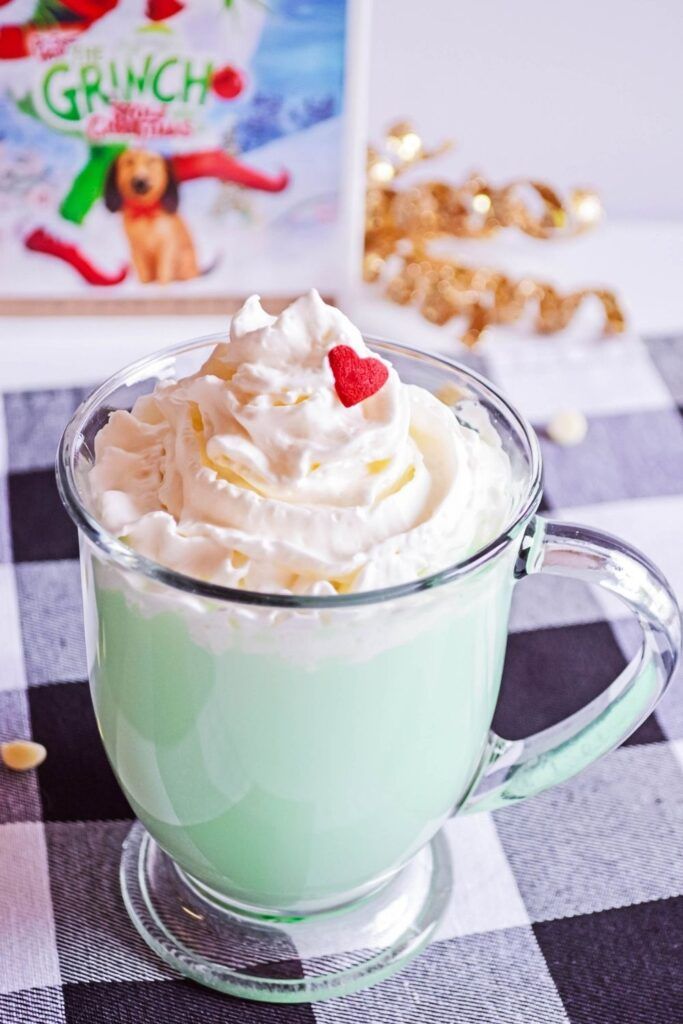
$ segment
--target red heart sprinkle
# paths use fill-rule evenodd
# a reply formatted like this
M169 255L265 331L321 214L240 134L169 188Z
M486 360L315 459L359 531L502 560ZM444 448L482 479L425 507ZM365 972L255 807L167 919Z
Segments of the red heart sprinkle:
M348 345L337 345L329 351L328 356L335 382L335 388L340 400L345 407L350 407L368 398L381 389L388 379L388 369L380 360L370 357L362 358Z

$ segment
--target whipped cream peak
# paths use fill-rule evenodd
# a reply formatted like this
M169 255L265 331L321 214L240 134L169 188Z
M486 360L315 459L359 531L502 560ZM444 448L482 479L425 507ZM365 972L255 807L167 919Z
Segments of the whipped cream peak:
M356 326L313 291L295 301L276 318L264 311L257 296L250 297L232 320L228 340L217 345L202 367L187 379L160 382L153 393L138 400L130 412L115 411L95 439L95 463L88 477L96 513L107 528L142 554L190 576L229 586L267 592L324 595L385 586L424 576L468 555L494 537L504 526L511 507L511 467L494 431L461 424L451 410L424 389L403 383L389 362L370 352ZM348 406L339 398L328 353L337 346L348 346L361 358L380 359L387 378L371 396Z
M262 308L258 295L251 296L234 316L231 322L228 342L218 346L209 363L212 369L225 365L230 371L245 362L273 369L291 370L295 368L310 369L322 367L330 349L340 344L348 345L362 357L370 354L358 329L337 309L325 303L317 291L313 290L295 301L277 317L269 314Z

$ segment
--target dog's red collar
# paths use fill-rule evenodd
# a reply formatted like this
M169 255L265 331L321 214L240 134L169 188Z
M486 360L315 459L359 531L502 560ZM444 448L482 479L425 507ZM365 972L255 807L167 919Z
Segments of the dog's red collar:
M158 201L152 204L143 205L130 200L126 200L123 207L124 212L134 219L145 217L154 217L160 215L163 211L162 202Z

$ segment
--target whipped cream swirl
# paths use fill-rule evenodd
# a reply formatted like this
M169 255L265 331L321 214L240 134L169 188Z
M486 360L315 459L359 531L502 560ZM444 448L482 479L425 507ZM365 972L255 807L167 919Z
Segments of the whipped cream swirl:
M219 344L199 371L183 380L159 382L153 393L137 400L131 412L115 411L95 439L95 463L88 476L95 512L105 527L146 557L197 579L260 592L329 595L376 588L408 581L434 572L475 552L503 529L512 507L510 464L482 409L465 425L444 403L424 389L403 383L388 362L388 379L375 394L347 408L338 396L328 354L336 345L350 346L362 359L371 356L359 332L341 312L327 304L314 291L294 302L277 318L266 313L253 295L232 320L228 342Z

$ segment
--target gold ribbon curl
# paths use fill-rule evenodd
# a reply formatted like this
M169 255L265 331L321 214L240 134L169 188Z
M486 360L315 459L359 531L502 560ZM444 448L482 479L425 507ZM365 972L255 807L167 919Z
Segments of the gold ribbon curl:
M472 348L490 324L509 324L533 313L534 329L548 335L566 328L585 299L594 299L601 305L604 317L603 332L609 336L625 330L625 315L614 291L594 287L563 294L551 284L528 277L517 279L493 268L471 266L459 260L434 255L429 244L438 238L489 238L506 229L517 229L532 237L544 240L573 236L595 227L604 214L598 195L582 188L573 190L565 202L553 187L533 179L518 179L498 188L476 173L459 184L431 180L401 190L392 186L395 179L419 162L433 158L451 147L449 142L433 150L426 150L419 135L408 122L400 122L389 129L382 152L372 148L368 151L364 269L365 281L387 280L386 295L397 304L415 304L427 320L441 325L461 316L466 321L462 341Z

